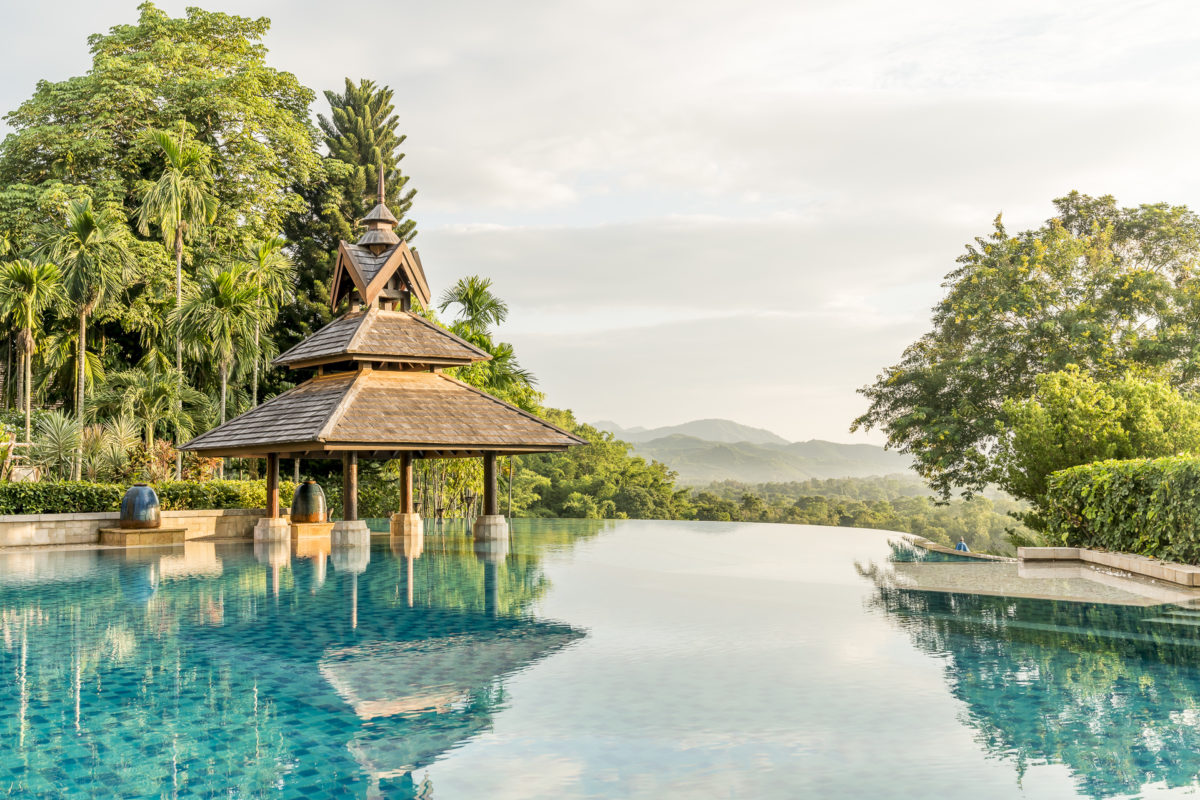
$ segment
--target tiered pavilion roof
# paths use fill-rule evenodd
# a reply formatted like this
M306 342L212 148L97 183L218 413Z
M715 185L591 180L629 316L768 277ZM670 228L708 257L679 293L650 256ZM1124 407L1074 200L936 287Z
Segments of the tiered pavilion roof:
M411 513L411 459L483 456L485 463L485 513L495 515L495 456L561 450L586 442L571 433L443 373L442 369L489 360L491 355L412 311L413 297L428 308L431 297L419 256L394 234L395 218L383 203L383 178L380 174L380 203L362 220L368 229L356 244L340 243L331 286L333 307L349 296L351 309L274 360L274 364L294 369L315 368L316 374L299 385L191 440L183 448L210 456L267 457L269 482L277 474L279 457L343 458L348 489L356 490L356 458L402 458L406 474L401 513ZM356 504L346 491L346 520L356 519ZM277 517L277 498L268 516Z

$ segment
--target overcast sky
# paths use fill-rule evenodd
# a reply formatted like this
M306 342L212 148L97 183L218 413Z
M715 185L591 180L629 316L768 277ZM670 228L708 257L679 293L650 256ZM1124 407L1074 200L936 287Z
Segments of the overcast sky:
M651 426L722 416L798 439L882 442L879 434L849 435L848 422L866 406L856 392L924 331L941 282L968 240L986 232L999 211L1011 227L1034 226L1051 213L1051 199L1072 190L1115 194L1123 204L1163 201L1199 206L1200 4L1189 2L763 2L692 0L685 2L418 2L212 1L204 8L272 18L269 61L318 91L340 87L345 76L372 78L395 88L420 233L416 241L435 293L463 274L489 275L513 311L501 337L514 343L552 405L573 408L582 419ZM62 0L52 4L4 1L0 38L0 108L11 109L28 96L38 78L61 79L87 71L86 35L136 18L136 2ZM187 3L160 2L173 15Z

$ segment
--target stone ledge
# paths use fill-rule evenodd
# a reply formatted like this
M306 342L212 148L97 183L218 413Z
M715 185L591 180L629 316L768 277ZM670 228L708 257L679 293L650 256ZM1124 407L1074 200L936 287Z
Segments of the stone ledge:
M1196 566L1162 561L1141 555L1092 550L1085 548L1061 547L1023 547L1018 549L1018 561L1075 561L1118 570L1141 576L1190 587L1200 587L1200 566Z
M185 540L187 528L175 528L159 527L161 528L139 529L104 528L99 530L100 544L112 546L167 545L182 544Z

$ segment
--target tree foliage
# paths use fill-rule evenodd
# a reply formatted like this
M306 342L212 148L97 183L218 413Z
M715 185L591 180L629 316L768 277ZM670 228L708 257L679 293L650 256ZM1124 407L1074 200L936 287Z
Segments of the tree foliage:
M1183 396L1178 390L1162 382L1127 375L1107 381L1096 380L1073 365L1066 370L1037 377L1034 396L1021 400L1007 400L1002 408L1006 421L997 446L998 482L1011 495L1032 502L1036 510L1025 518L1028 524L1039 528L1049 476L1058 470L1102 460L1168 456L1200 450L1200 402Z
M1038 376L1076 365L1087 374L1105 380L1135 369L1159 372L1174 386L1195 386L1200 364L1200 343L1193 334L1200 317L1200 283L1197 279L1197 257L1200 252L1200 220L1186 207L1160 204L1121 209L1111 196L1095 198L1074 192L1055 201L1056 216L1040 228L1011 235L997 217L992 233L971 243L945 281L946 296L933 310L932 329L905 350L901 360L860 391L871 401L868 410L854 422L853 429L882 428L890 446L913 456L914 466L943 497L957 488L976 493L995 477L995 452L1006 418L1004 401L1031 397Z

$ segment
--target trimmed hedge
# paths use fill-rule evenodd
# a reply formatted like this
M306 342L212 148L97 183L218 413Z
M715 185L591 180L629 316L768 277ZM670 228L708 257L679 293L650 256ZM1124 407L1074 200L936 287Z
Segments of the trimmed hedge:
M119 484L81 482L52 483L0 482L0 515L25 514L112 512L119 510L121 500L128 486ZM190 481L172 481L153 484L163 510L253 509L266 507L265 481L213 481L200 482ZM294 488L293 482L280 480L280 503L285 508L290 504Z
M1200 563L1200 458L1179 456L1153 459L1111 460L1082 465L1056 472L1050 477L1045 516L1049 540L1067 545L1140 554L1165 560L1194 564Z

